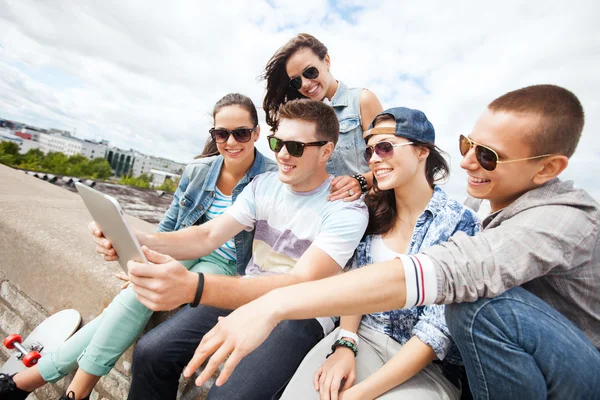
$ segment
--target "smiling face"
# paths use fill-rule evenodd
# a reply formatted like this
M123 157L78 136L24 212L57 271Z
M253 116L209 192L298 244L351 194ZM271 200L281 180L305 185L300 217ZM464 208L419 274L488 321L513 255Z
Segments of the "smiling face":
M402 188L411 183L416 179L425 179L425 161L428 153L427 149L417 147L410 145L393 147L393 155L389 158L383 159L374 152L369 162L369 166L375 177L380 190L398 189ZM382 141L387 141L393 144L401 144L408 143L410 140L390 134L378 134L370 137L367 144L369 146L373 146ZM393 120L384 120L375 125L376 128L395 128L397 123Z
M533 181L535 175L539 172L544 159L536 159L511 163L497 164L495 171L487 171L480 166L475 157L475 151L471 148L459 164L468 174L468 193L475 198L488 199L493 212L506 207L523 194L537 186ZM540 118L533 114L519 114L486 110L477 121L469 138L496 151L500 161L519 159L535 156L525 137L534 133L540 122Z
M257 127L252 134L252 138L247 143L241 143L235 140L234 136L230 134L228 140L224 143L217 143L217 147L219 152L224 158L227 163L242 164L249 161L249 157L254 158L254 142L259 138L260 127ZM231 130L239 128L253 128L254 124L250 114L245 108L237 105L233 105L223 107L215 114L214 121L215 128L227 129Z
M275 153L276 160L279 167L279 177L282 182L291 186L293 190L302 192L311 190L318 186L323 180L325 174L325 165L329 156L334 148L332 142L324 146L308 146L304 148L303 156L298 157L294 157L289 154L285 145L278 153ZM297 141L305 143L320 141L315 132L315 124L298 119L281 119L277 131L274 136L284 141Z
M333 95L335 91L335 80L329 72L330 62L328 54L322 61L310 48L301 48L290 56L286 64L286 70L287 74L290 79L295 77L300 76L302 80L302 86L299 91L302 95L314 100L320 101ZM308 67L316 67L319 72L319 76L314 79L308 79L301 75Z

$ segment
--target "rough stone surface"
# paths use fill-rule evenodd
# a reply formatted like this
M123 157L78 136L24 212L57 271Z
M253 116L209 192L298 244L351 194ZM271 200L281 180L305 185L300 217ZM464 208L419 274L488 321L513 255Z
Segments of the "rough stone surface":
M0 261L0 332L4 335L11 333L26 335L47 316L66 308L74 308L80 311L85 325L102 311L119 291L121 282L114 278L114 274L120 270L118 263L106 263L95 252L86 226L92 219L79 195L0 164ZM132 352L130 348L109 374L101 379L92 398L100 400L121 400L127 397ZM63 394L73 375L38 390L28 399L48 400L56 399ZM205 398L206 388L196 388L191 381L180 385L182 400ZM137 229L154 232L155 226L135 218L128 218L129 222ZM171 313L156 313L151 320L148 329L165 320ZM0 349L0 362L4 362L11 354L4 349Z

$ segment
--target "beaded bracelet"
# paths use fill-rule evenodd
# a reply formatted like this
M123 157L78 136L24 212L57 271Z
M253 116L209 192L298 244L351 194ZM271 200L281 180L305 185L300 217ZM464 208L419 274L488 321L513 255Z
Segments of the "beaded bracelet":
M361 191L363 194L367 192L368 190L368 183L365 177L361 174L356 174L351 176L356 179L360 185Z
M356 357L358 353L358 349L356 345L353 343L347 340L341 339L337 339L334 343L331 348L333 350L325 357L328 358L336 351L337 347L345 347L351 349L353 352L355 357Z

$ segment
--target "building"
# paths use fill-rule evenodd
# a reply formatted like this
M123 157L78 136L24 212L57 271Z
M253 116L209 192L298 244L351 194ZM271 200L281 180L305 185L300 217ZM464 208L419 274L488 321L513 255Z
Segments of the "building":
M181 174L186 165L163 158L150 156L139 153L137 153L132 171L132 176L137 177L143 174L150 174L152 169L159 170L176 174Z
M15 136L21 137L22 138L26 140L33 140L33 135L30 133L21 132L19 131L20 132L15 132Z
M11 121L3 119L0 119L0 128L3 128L13 130L15 129L15 124Z
M106 152L106 158L117 176L129 175L137 178L143 174L150 175L152 170L162 171L174 175L181 174L187 164L180 163L163 158L146 155L132 149L128 150L120 149L116 147L109 147Z
M19 152L20 154L24 154L33 149L39 149L40 147L40 143L32 140L23 140L23 141L20 146Z
M20 137L14 135L13 131L7 128L0 128L0 141L6 141L16 143L20 147L24 140Z
M44 153L53 152L60 152L68 156L71 156L79 154L89 159L100 158L105 158L105 154L107 149L107 141L97 142L82 139L62 134L49 134L39 133L39 138L40 148Z
M115 176L119 177L122 176L132 175L132 171L134 162L136 155L140 155L141 153L136 152L133 150L123 150L116 147L111 147L106 149L105 157L110 165L112 170L114 171Z
M132 149L125 150L114 147L109 147L108 141L104 140L98 142L78 138L67 131L55 129L46 130L7 120L0 120L0 140L13 141L19 145L21 153L25 153L31 149L38 148L45 153L52 152L60 152L68 156L81 155L89 159L102 158L107 159L116 177L125 176L138 177L143 174L150 175L152 170L161 171L167 174L162 181L168 176L179 176L187 165L164 158L146 155Z
M174 182L181 178L181 175L177 174L170 173L162 170L151 169L149 172L151 179L150 183L152 187L156 187L161 186L168 178Z

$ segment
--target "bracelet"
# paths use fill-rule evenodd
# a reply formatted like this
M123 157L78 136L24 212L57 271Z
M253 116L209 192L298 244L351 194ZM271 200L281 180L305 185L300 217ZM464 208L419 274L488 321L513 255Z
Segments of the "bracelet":
M363 194L367 192L368 190L368 183L365 177L361 174L356 174L351 176L356 179L360 185L361 191Z
M333 350L325 357L328 358L336 351L337 347L345 347L351 349L353 352L355 357L356 357L358 353L358 349L356 345L353 343L349 341L343 339L339 339L334 342L334 343L331 348Z
M202 296L204 284L204 275L202 272L198 272L198 276L199 278L195 296L193 301L194 302L190 303L190 307L197 307L199 304Z
M340 329L337 339L341 339L346 338L354 340L356 346L360 345L359 344L359 338L357 334L353 332L348 331L344 329Z

